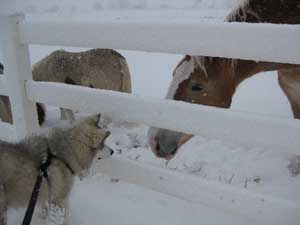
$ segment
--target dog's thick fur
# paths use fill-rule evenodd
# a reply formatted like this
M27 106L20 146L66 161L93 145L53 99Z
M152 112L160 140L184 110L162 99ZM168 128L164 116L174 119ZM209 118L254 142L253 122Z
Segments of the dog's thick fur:
M9 207L15 208L26 207L29 201L34 184L39 173L39 168L41 163L47 155L48 147L54 156L48 169L48 179L44 179L39 197L39 206L44 207L46 224L67 225L68 202L68 198L73 182L74 175L81 175L85 170L89 168L97 152L102 148L106 133L104 130L99 129L96 125L97 122L95 117L89 117L89 118L76 123L76 125L68 129L56 129L47 136L36 136L25 140L16 144L0 142L0 225L6 225L7 221L6 213Z
M33 80L38 81L44 81L57 82L83 86L87 87L131 93L131 81L129 69L126 60L122 55L115 51L110 49L94 49L83 52L67 52L63 50L59 50L55 51L35 64L32 69ZM0 95L0 118L5 122L12 123L12 118L8 98ZM42 124L45 119L45 110L43 104L37 104L38 110L39 123ZM71 110L65 109L61 109L61 119L74 119L74 116Z

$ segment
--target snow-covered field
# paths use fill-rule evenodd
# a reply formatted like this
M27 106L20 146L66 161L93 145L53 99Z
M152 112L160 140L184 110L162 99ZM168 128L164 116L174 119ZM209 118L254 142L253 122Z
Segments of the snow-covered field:
M208 179L262 193L268 194L298 202L300 201L300 176L291 176L288 167L290 161L294 156L286 154L274 154L272 149L258 147L252 149L232 143L225 143L219 140L194 137L181 148L178 155L169 162L155 158L149 148L146 137L147 126L116 122L109 126L112 134L107 143L118 155L129 159L188 174L192 174L201 178ZM111 225L158 225L229 224L243 225L254 223L243 218L195 204L190 203L115 179L103 176L97 172L97 164L102 162L96 162L89 177L82 181L77 181L70 198L71 210L71 225L94 225L98 224ZM28 14L28 19L39 19L43 17L55 17L92 18L104 20L127 20L138 21L180 20L189 21L202 20L221 21L236 0L213 0L209 1L193 0L180 1L162 0L92 0L81 2L65 1L40 1L36 0L20 1L10 2L8 8L16 7ZM162 98L166 95L167 89L172 77L172 71L182 56L156 53L120 51L127 59L132 77L133 93L145 96L152 96ZM239 87L234 99L232 109L242 111L263 113L272 116L291 117L289 104L286 98L278 87L276 73L270 72L258 75L246 81ZM52 51L62 47L36 46L31 46L31 59L33 64ZM10 210L9 224L20 224L22 212ZM47 121L48 126L58 119L57 109L51 108ZM71 48L63 48L72 51L80 51L84 49ZM40 224L37 219L34 224Z

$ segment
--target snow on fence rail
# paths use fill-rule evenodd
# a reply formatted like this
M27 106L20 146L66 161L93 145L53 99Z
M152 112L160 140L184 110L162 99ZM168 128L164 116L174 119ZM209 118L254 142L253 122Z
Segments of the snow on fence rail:
M294 202L267 195L254 193L247 190L223 184L219 182L210 181L191 175L163 169L149 165L143 165L132 160L125 160L115 156L113 159L108 159L101 161L98 168L103 173L114 178L120 178L125 181L149 188L153 190L179 198L192 203L196 203L215 208L229 214L238 215L242 216L254 224L299 225L300 217L300 203ZM201 222L205 225L205 220Z
M0 17L1 38L3 42L3 51L5 71L5 75L0 81L0 93L10 96L14 122L13 126L0 122L0 136L12 140L17 140L38 131L38 123L34 101L68 108L109 114L116 118L120 118L130 121L191 133L231 140L240 140L244 142L254 142L259 145L276 146L276 148L299 154L300 140L297 135L300 128L300 124L296 121L274 118L267 118L256 115L247 114L171 101L137 97L126 94L80 87L32 81L28 44L62 45L88 47L100 47L133 50L156 51L161 52L218 56L300 64L300 46L298 45L300 33L300 26L257 24L206 24L199 23L187 24L182 23L172 24L111 23L95 22L64 21L56 22L50 21L28 22L22 16ZM232 188L228 186L184 176L157 168L150 167L116 159L105 161L101 169L104 173L115 176L140 185L190 201L195 194L194 201L217 208L222 206L224 211L234 212L256 221L260 224L283 224L298 225L300 218L300 206L299 202L294 202ZM185 185L185 189L193 189L194 195L174 188L178 185ZM189 114L189 120L185 121L181 116ZM243 210L240 205L246 205L248 210ZM238 36L234 32L241 32ZM261 40L257 46L257 39ZM77 98L82 100L78 104ZM258 130L262 135L257 135Z
M52 105L87 112L96 113L100 112L114 118L136 123L194 134L212 138L217 138L235 143L239 142L244 145L248 145L253 147L260 146L270 147L277 151L299 154L300 138L299 139L300 124L294 120L281 118L271 118L251 113L246 113L231 111L227 109L221 109L171 100L164 100L148 97L141 97L130 94L104 90L99 90L59 83L27 81L26 83L27 97L31 100L37 102L43 102ZM77 102L80 98L80 104Z
M7 89L7 85L5 80L4 77L0 77L0 95L8 95L9 93L9 91Z
M1 139L3 139L7 141L13 141L15 140L17 135L15 129L16 128L12 125L5 123L0 122L0 135Z
M299 44L300 30L300 25L249 24L231 23L205 23L201 22L187 23L179 22L181 23L167 22L160 23L130 22L101 22L62 20L64 21L25 21L20 24L21 43L30 44L57 45L85 47L98 47L129 50L134 50L182 54L201 55L233 58L250 59L254 59L260 61L267 61L300 64L300 48Z

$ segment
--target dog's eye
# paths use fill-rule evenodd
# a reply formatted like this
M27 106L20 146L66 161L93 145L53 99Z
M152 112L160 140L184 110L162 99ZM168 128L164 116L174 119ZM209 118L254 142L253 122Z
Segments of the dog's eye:
M91 146L89 146L89 148L91 151L95 151L98 150L98 145L97 147Z
M204 88L203 87L201 84L193 84L191 88L193 92L194 91L203 91Z

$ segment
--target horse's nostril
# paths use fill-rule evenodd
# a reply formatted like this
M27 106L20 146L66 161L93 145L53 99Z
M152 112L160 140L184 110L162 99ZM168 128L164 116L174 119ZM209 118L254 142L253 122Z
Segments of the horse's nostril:
M165 156L165 154L163 152L159 151L157 151L156 155L161 158L164 158Z
M160 149L160 144L158 142L156 145L156 150L159 151Z
M156 150L156 155L159 157L164 158L164 154L161 150L161 147L159 143L157 143L155 148Z
M175 147L170 153L171 155L175 155L177 151L177 147Z

